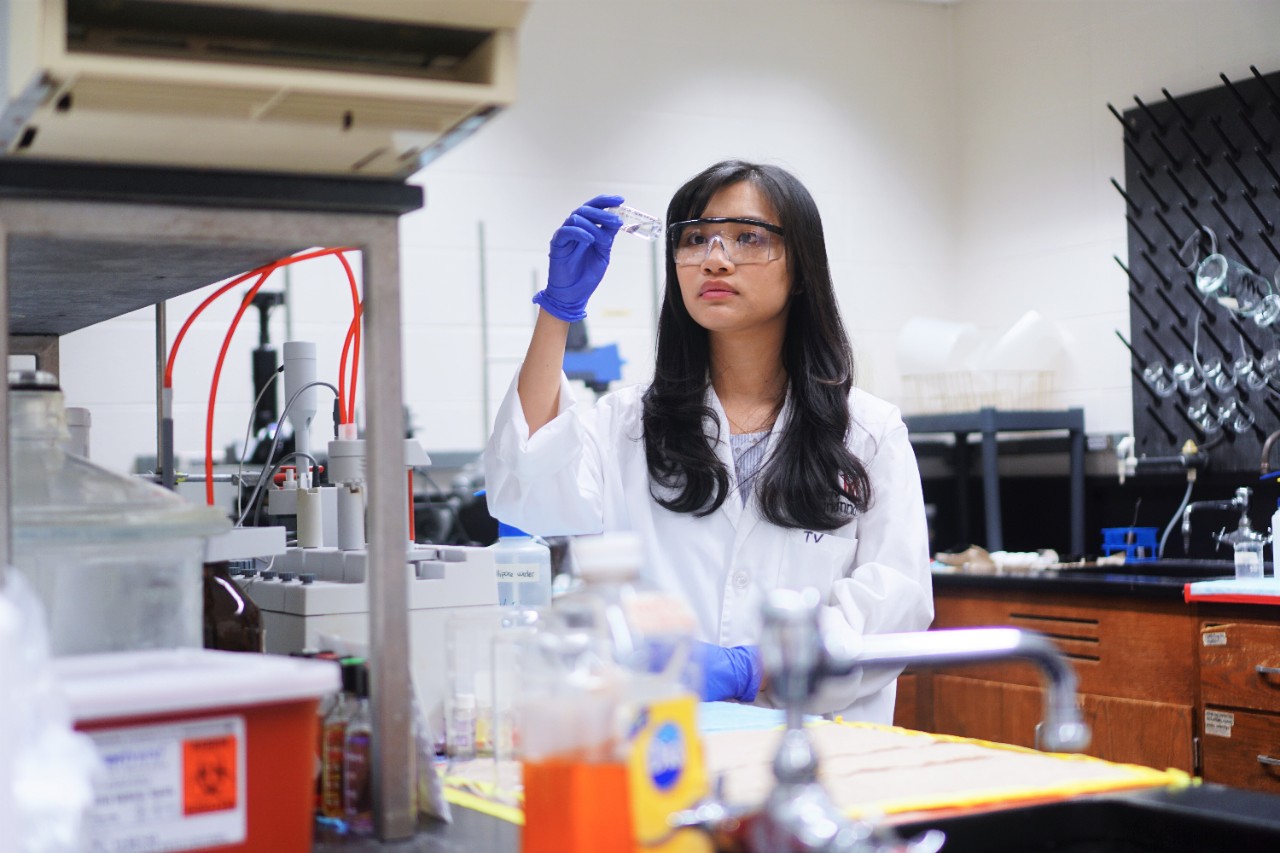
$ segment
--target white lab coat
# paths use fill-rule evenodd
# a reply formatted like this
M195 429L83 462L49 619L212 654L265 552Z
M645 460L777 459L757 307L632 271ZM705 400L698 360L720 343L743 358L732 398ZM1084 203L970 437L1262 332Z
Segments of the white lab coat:
M861 634L923 630L933 621L933 606L926 524L917 462L898 408L858 389L851 392L850 450L867 466L873 490L872 507L837 530L820 532L780 528L761 517L754 493L742 504L729 442L729 423L713 390L706 399L721 423L716 452L728 471L731 491L719 509L707 517L671 512L653 500L641 432L643 386L631 386L605 395L592 407L575 406L572 388L562 376L558 415L530 438L514 380L502 404L484 456L488 510L504 522L541 535L572 535L624 530L636 531L649 547L646 582L688 600L697 618L701 640L726 647L760 642L761 605L771 589L816 587L823 595L822 629L856 645ZM830 681L808 710L814 713L841 713L845 718L887 724L892 722L897 669ZM785 402L774 430L784 430L790 407ZM766 454L777 446L772 435Z

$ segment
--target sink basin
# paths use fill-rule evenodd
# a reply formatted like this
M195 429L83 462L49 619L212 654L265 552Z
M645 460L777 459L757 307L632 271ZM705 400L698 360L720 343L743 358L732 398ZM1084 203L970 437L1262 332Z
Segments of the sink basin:
M948 834L942 853L1155 853L1239 853L1280 850L1280 797L1214 785L1207 785L1176 791L1153 791L1129 795L1076 799L1063 802L911 823L899 828L908 837L933 827Z

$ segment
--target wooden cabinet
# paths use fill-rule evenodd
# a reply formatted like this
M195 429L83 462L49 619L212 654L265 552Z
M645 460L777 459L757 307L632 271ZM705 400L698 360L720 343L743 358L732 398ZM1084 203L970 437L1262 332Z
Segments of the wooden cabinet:
M1200 625L1199 646L1202 710L1202 758L1204 778L1208 781L1280 793L1280 625L1263 622L1205 620Z
M1194 772L1194 722L1197 694L1196 620L1191 609L1178 600L1134 600L1120 596L1088 595L1032 596L1025 592L984 588L937 591L935 629L1004 625L1038 631L1050 637L1070 660L1078 678L1081 709L1094 734L1087 753L1110 760ZM1034 666L1020 662L1003 662L915 672L916 724L925 730L1033 747L1044 708L1040 674Z

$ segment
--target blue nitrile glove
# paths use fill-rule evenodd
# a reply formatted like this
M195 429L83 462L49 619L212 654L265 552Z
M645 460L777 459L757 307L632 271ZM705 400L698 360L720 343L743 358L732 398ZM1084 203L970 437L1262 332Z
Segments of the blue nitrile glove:
M569 322L581 321L586 315L585 308L588 300L602 279L607 268L612 243L622 223L619 217L603 209L622 204L623 198L616 196L603 195L595 197L575 210L555 232L550 244L547 286L533 297L533 301L554 317Z
M695 656L701 664L703 681L701 698L705 701L730 701L751 702L756 698L763 672L757 646L740 646L729 648L698 642L696 646Z

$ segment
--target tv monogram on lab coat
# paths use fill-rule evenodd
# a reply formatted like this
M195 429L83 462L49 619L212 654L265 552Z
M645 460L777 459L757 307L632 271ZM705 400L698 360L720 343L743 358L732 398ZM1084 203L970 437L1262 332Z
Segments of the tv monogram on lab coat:
M729 424L716 395L709 388L706 402L718 417L720 441L709 435L729 474L730 493L718 510L702 518L665 509L651 496L651 488L666 496L649 478L641 432L643 386L630 386L603 396L593 407L575 406L573 389L562 375L558 416L530 437L514 380L499 410L485 456L487 498L491 514L504 522L544 536L594 534L618 530L634 530L647 543L646 583L686 599L697 617L701 640L724 646L759 644L762 604L770 589L815 587L823 594L822 627L828 637L856 647L862 634L924 630L934 618L926 525L917 463L897 407L855 388L849 396L853 420L847 445L868 468L873 492L872 506L859 515L847 501L838 500L849 521L839 529L819 531L781 528L763 519L753 493L743 506L729 442ZM897 670L862 673L826 685L809 708L814 713L838 713L849 719L889 724L892 720ZM779 415L766 452L765 465L791 410L787 402ZM763 694L756 703L770 704Z

